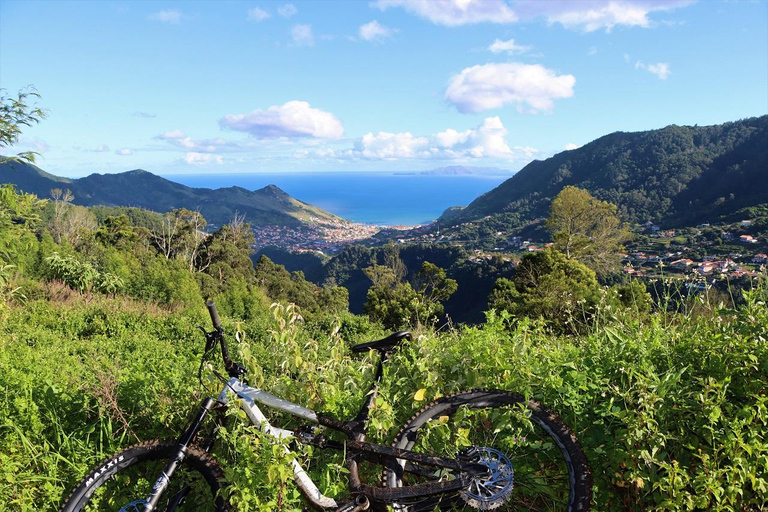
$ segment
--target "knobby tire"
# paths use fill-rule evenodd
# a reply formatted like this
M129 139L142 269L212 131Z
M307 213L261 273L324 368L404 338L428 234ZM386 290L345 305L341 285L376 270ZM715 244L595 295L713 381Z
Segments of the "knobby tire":
M536 402L527 400L521 395L499 390L473 390L441 398L429 404L411 418L396 436L392 446L397 448L453 457L457 452L470 446L489 448L485 454L503 453L514 470L507 472L507 480L485 487L473 483L463 495L427 497L416 497L394 504L394 512L411 512L441 510L496 510L505 512L517 510L587 512L591 503L591 471L575 435L559 418ZM391 487L402 487L427 481L458 477L449 471L427 466L419 467L399 460L383 473L383 485ZM473 499L473 494L483 494L482 488L489 496Z
M175 442L152 440L134 445L102 461L80 482L61 508L61 512L100 511L117 511L133 502L145 499L176 448ZM171 500L184 486L189 485L189 495L175 510L183 511L200 510L223 512L230 510L222 491L224 478L223 471L213 458L198 447L190 446L183 462L177 469L155 510L162 511L167 509ZM142 510L141 504L134 510Z

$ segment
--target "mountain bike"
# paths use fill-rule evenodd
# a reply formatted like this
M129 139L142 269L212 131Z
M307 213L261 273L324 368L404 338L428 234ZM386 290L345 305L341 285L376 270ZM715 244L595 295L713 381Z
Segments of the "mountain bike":
M382 511L409 512L443 510L504 510L588 511L591 503L591 470L573 432L555 415L536 402L509 391L485 389L465 391L437 399L414 414L387 445L366 442L366 426L383 374L384 364L402 342L412 340L409 331L395 332L385 338L351 347L352 353L378 352L375 376L358 414L346 422L280 398L246 383L246 369L231 359L216 305L208 300L207 307L215 330L208 332L202 327L206 341L203 360L219 346L228 377L218 375L223 383L218 396L205 398L184 433L174 442L155 440L138 443L102 461L80 482L63 505L62 512L86 511L229 510L223 471L211 454L217 434L198 435L206 419L212 416L218 424L228 403L237 399L249 420L265 435L278 439L289 458L296 484L312 508L340 512ZM293 454L297 444L307 444L325 450L341 450L348 470L349 496L340 499L324 495ZM280 411L298 420L301 425L290 430L272 424L259 407ZM374 474L374 483L361 481Z

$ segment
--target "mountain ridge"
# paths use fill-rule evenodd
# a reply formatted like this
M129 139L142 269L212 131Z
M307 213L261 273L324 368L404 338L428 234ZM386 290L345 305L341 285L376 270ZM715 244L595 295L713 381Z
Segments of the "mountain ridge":
M477 198L461 211L451 210L440 219L441 223L455 225L487 217L514 214L522 225L547 216L550 202L564 186L571 185L587 189L597 198L617 204L625 220L636 223L651 221L672 225L690 224L715 215L719 217L732 213L743 207L768 202L768 115L722 124L702 127L671 125L661 129L638 132L615 132L599 138L579 148L562 152L546 160L535 160L499 186Z
M212 226L219 226L228 222L236 215L245 215L245 220L255 225L301 226L312 219L321 221L338 222L340 218L328 212L293 198L273 184L253 191L237 186L215 189L189 187L156 175L141 168L114 174L104 174L94 173L82 178L72 179L55 176L32 164L6 161L0 163L0 182L14 183L19 189L43 198L48 197L52 188L69 188L74 196L73 203L84 206L118 206L137 207L158 212L167 212L176 208L199 209L201 213Z

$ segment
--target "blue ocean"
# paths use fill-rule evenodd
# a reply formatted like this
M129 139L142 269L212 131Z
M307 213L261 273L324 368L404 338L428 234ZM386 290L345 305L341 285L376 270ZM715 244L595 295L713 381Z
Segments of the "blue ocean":
M465 206L482 194L498 186L511 176L465 175L433 175L378 173L325 173L168 175L164 178L192 187L215 188L238 186L251 190L259 189L271 184L276 185L294 198L319 207L351 221L376 225L411 225L424 224L435 220L450 206Z

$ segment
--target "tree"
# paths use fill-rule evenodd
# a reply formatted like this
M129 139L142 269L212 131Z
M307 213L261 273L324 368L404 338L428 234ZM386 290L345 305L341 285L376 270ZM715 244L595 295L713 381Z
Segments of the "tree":
M115 216L110 216L106 218L101 226L96 230L95 235L96 240L103 244L104 246L117 248L123 250L129 250L140 237L127 215L122 214Z
M444 314L444 309L443 302L447 301L459 287L456 280L448 278L445 270L427 261L424 261L420 270L414 280L414 287L420 298L420 307L418 313L418 321L425 323L438 318Z
M255 239L254 234L249 224L243 222L241 217L236 215L232 222L223 226L217 231L205 239L200 249L200 255L198 259L197 270L206 273L215 279L220 287L224 287L229 280L236 278L242 278L248 280L253 280L253 264L250 256Z
M336 313L347 311L348 307L348 291L344 288L331 285L327 285L322 288L306 280L304 274L299 271L290 272L282 265L277 264L263 254L257 262L254 268L255 281L264 291L271 301L285 304L292 303L300 307L302 311L313 313L329 312Z
M414 325L417 321L421 302L421 298L409 283L397 283L392 286L374 285L368 291L363 309L364 313L369 316L371 320L379 322L387 328L394 330Z
M446 278L445 270L429 262L424 262L421 269L414 279L414 284L404 281L403 264L397 255L387 257L387 265L374 265L363 270L373 283L367 294L363 310L373 321L380 321L386 328L395 329L420 324L425 324L437 320L444 312L443 301L447 300L457 289L456 280Z
M506 310L517 316L524 316L543 319L552 330L559 332L578 332L589 323L599 300L600 287L595 272L583 264L568 258L563 254L550 248L539 253L530 253L524 256L516 270L514 280L499 279L489 298L489 308L499 310Z
M16 98L7 95L5 89L0 89L0 149L15 145L18 141L23 127L38 123L48 115L46 111L28 103L32 99L41 97L34 87L30 86L19 91ZM15 157L2 157L7 161L25 161L33 163L38 153L31 151L18 153Z
M68 207L75 197L68 188L64 191L58 188L55 188L50 191L51 197L53 200L53 218L51 222L50 229L54 239L57 243L61 243L64 226L64 217Z
M587 265L600 275L605 275L616 269L620 262L618 254L622 244L630 238L629 229L619 220L617 205L596 199L586 190L571 186L565 186L552 202L549 217L546 223L547 227L553 234L555 248L565 254L567 259L575 259Z
M14 185L10 184L0 185L0 262L19 264L19 258L28 253L37 242L34 231L41 221L41 213L47 201L38 199L35 195L16 191Z
M68 240L71 245L76 246L84 239L85 235L97 229L98 225L95 217L88 208L71 204L65 215L62 228L62 235Z
M200 252L207 235L204 230L207 222L199 211L192 211L185 208L179 208L165 214L153 224L150 230L150 234L156 245L166 259L177 258L185 262L190 271L203 270L205 266L200 263Z

